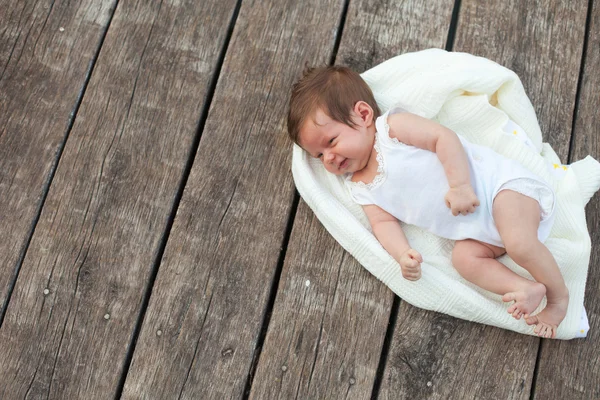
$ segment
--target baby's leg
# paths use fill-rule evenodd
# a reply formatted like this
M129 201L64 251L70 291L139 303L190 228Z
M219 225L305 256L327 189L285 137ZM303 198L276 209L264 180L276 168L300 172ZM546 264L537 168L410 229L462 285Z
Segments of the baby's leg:
M523 316L532 312L538 307L546 292L546 288L543 284L526 279L517 274L495 259L497 257L505 253L505 249L473 240L468 239L456 242L452 255L453 265L464 278L482 288L503 296L503 301L516 301L509 307L508 312L512 314L514 318L519 319Z
M496 196L493 206L493 217L508 254L515 262L527 270L537 282L544 284L546 288L547 307L535 316L524 315L526 322L531 325L536 324L535 333L544 337L554 337L558 326L566 316L569 294L555 259L545 245L539 241L537 233L540 221L540 207L536 200L511 190L503 190Z

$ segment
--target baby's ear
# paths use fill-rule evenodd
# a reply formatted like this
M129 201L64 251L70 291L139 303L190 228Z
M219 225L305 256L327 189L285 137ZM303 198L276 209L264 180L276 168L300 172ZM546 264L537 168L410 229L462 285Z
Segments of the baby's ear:
M354 113L358 116L359 116L362 121L368 126L373 122L373 116L374 114L372 109L369 105L369 104L363 101L358 101L355 105L353 109Z

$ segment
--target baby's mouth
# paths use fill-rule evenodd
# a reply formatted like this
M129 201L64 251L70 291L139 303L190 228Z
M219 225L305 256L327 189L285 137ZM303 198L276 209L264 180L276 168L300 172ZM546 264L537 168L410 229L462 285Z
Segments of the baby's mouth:
M347 166L348 160L349 159L345 159L345 160L341 162L338 168L338 169L342 170L343 169Z

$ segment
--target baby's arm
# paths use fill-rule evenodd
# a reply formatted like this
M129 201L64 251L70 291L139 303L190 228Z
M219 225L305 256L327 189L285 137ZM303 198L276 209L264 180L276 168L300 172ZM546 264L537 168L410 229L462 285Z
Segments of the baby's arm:
M409 280L418 280L421 276L421 272L420 263L423 261L421 255L415 250L411 248L398 220L393 216L376 205L365 205L363 208L368 218L375 236L384 248L401 266L403 277Z
M472 213L480 203L471 185L468 161L465 151L456 133L440 124L430 120L411 113L398 113L388 117L388 123L390 127L390 136L397 138L400 142L431 151L436 153L443 167L447 177L450 189L445 197L446 204L452 211L453 215Z

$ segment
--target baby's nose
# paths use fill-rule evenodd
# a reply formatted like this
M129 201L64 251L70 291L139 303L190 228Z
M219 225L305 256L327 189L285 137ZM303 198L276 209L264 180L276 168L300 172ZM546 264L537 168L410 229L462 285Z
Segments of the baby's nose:
M331 152L327 151L325 154L325 161L328 163L333 163L333 162L335 159L335 155Z

